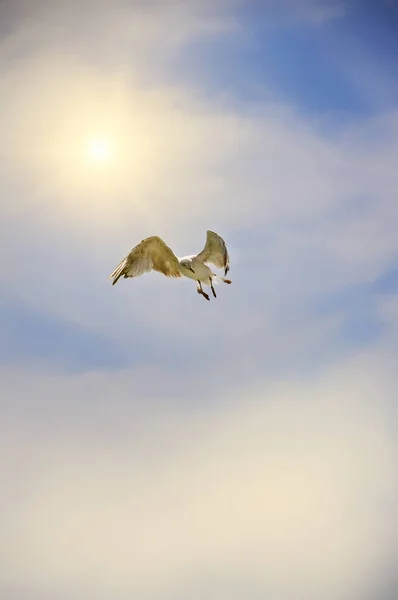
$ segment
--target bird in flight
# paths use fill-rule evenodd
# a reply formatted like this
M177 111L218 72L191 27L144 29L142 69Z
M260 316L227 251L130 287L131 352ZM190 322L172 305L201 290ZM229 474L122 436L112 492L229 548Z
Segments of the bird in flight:
M197 285L197 292L207 300L211 300L209 296L202 288L202 284L209 286L214 297L217 296L213 285L220 280L227 284L232 284L230 280L213 273L208 264L224 270L225 277L229 270L229 256L226 244L222 237L208 229L205 246L199 254L178 258L159 236L149 237L143 240L131 250L129 254L123 259L109 277L114 285L121 277L128 278L137 277L145 273L154 270L164 274L168 277L185 277L195 280Z

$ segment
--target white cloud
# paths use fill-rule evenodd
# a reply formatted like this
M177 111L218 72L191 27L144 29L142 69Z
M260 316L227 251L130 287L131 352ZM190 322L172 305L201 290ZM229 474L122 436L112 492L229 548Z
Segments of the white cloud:
M0 549L3 558L2 589L26 589L34 598L37 590L54 597L60 589L78 599L92 595L101 598L179 598L182 592L190 597L205 587L208 598L245 598L252 587L259 595L269 593L277 600L355 598L364 586L373 582L396 549L397 443L393 423L395 390L387 372L372 358L367 357L322 376L316 381L258 382L235 394L227 385L224 395L204 404L161 397L150 401L133 392L132 373L64 378L46 378L25 374L23 383L10 374L2 373L10 406L2 456L10 456L2 485L1 512L6 515Z

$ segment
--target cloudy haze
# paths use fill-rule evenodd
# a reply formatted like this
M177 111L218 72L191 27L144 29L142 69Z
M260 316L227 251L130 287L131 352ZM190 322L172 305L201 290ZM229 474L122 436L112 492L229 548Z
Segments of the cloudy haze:
M398 9L394 2L314 0L126 1L81 2L4 0L0 4L0 179L1 183L0 404L0 597L6 600L200 600L393 600L398 594L395 567L398 544L397 416L398 286L397 248L398 128L396 68ZM207 227L224 236L231 252L231 286L219 286L217 299L205 303L189 281L169 281L155 273L111 286L106 278L132 246L148 235L160 235L180 256L202 250Z

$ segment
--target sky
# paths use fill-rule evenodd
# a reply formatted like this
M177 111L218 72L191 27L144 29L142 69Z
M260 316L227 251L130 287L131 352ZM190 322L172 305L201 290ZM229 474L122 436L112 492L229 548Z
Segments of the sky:
M2 255L0 285L0 597L5 600L263 600L394 600L398 594L396 559L398 548L398 427L396 361L398 346L398 80L398 3L393 0L85 0L1 0L0 5L0 248ZM231 286L218 285L218 297L206 303L189 280L168 280L156 272L110 285L108 275L135 244L149 235L159 235L180 256L201 251L208 228L219 232L227 242L231 259Z

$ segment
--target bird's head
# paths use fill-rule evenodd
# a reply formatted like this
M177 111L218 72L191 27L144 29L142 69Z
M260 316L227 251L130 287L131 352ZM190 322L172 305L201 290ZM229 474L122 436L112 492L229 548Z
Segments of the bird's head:
M192 260L189 258L184 258L180 260L180 265L193 272L194 272L194 269L192 267Z

